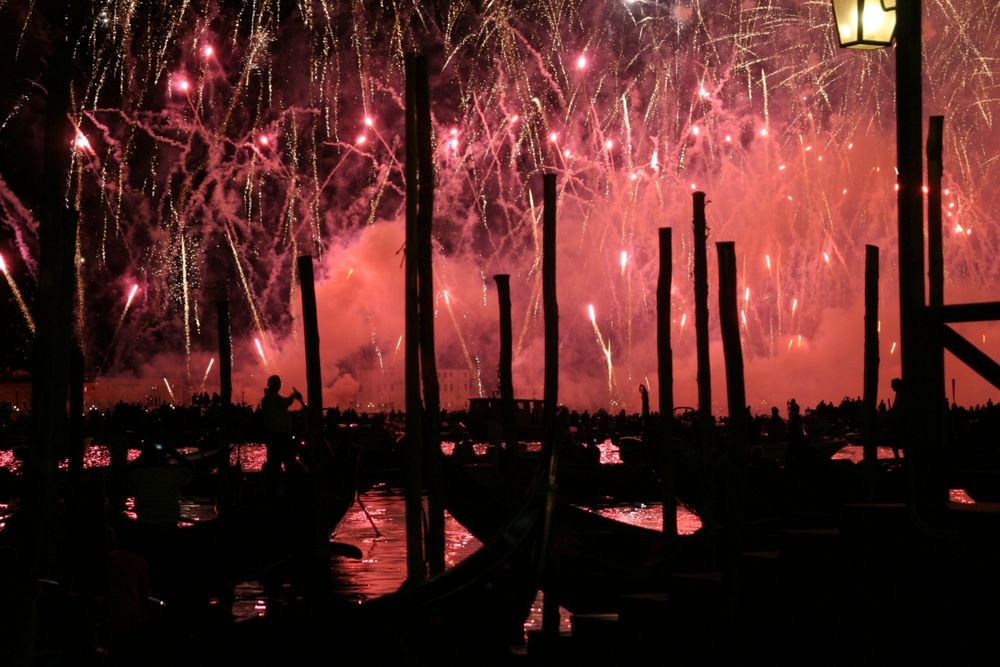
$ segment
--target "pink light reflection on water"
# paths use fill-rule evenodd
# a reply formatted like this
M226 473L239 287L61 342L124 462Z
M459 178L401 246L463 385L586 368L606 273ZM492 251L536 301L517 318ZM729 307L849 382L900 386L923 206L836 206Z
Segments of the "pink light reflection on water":
M342 521L332 539L357 546L363 551L362 560L336 559L333 571L344 580L345 591L359 602L372 597L392 592L400 586L406 575L405 526L405 499L398 493L381 487L360 496L363 506L356 504ZM658 530L662 524L661 507L655 504L624 504L587 509L616 520ZM481 542L450 516L446 514L446 565L450 568L463 560L481 546ZM681 534L691 534L701 526L700 519L687 508L678 507L678 523ZM541 597L540 593L525 624L526 632L541 627ZM569 613L561 608L561 630L570 631ZM371 523L375 524L382 536L376 536ZM371 516L370 522L364 510Z
M831 456L832 460L849 460L855 463L862 463L864 459L864 451L862 445L846 445ZM887 446L879 446L877 449L877 458L880 460L887 460L895 458L892 448ZM899 458L903 458L903 453L901 450Z

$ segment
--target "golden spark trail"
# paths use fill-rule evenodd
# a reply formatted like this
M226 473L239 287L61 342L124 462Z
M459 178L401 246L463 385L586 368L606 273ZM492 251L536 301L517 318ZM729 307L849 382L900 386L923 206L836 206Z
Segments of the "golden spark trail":
M620 403L614 380L614 371L611 346L610 341L605 341L597 323L595 310L593 304L588 304L588 312L594 331L596 339L600 346L606 363L608 379L608 387L611 405L616 405Z
M31 315L14 280L9 271L4 258L0 255L0 271L2 271L10 287L16 301L25 319L27 325L32 334L36 334L36 329L35 324Z
M166 377L164 377L163 380L169 395L172 403L176 403L175 396L171 386Z
M191 336L190 323L190 310L187 258L186 245L183 226L180 232L181 269L182 281L182 292L184 316L185 358L185 378L188 383L190 382Z
M98 370L98 375L111 358L114 351L115 344L121 328L131 305L137 293L139 288L138 284L133 284L131 288L124 307L113 333L112 337L109 343L107 352L104 360Z
M481 398L484 396L481 373L477 360L474 360L470 353L463 334L451 305L448 290L443 290L442 293L446 307L456 332L460 346L470 371L475 380L477 391L477 396Z
M266 368L269 368L269 364L264 351L260 338L255 338L254 341L256 350L258 354Z
M203 390L207 380L210 372L213 366L214 362L214 356L210 360L203 376L201 385Z

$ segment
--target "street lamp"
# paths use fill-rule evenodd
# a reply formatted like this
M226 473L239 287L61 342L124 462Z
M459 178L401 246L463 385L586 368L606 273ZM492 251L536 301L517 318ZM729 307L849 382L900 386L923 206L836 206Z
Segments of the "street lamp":
M934 477L942 455L944 419L938 394L943 392L943 359L925 310L923 210L922 99L921 0L832 0L840 45L847 48L871 49L889 46L895 37L896 82L898 249L901 375L907 399L903 404L903 423L908 468L913 476L911 501L926 507L940 500L943 486Z
M845 48L862 49L876 49L888 47L892 41L896 26L896 0L833 0L833 8L840 46Z

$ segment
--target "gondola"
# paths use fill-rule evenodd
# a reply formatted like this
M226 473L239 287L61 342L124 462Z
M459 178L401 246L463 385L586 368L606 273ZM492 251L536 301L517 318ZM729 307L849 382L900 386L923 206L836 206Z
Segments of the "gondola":
M660 532L622 523L564 503L556 503L552 519L552 531L548 545L545 585L553 587L562 606L574 614L610 610L623 595L662 590L671 571L695 566L705 555L705 541L701 535L683 536L673 541L667 540ZM448 465L446 471L448 511L479 540L491 540L504 520L510 503L509 496L518 492L501 481L494 471L485 469L471 470L468 466Z
M269 491L260 474L245 474L238 470L231 471L240 489L217 518L167 527L146 525L123 514L113 516L112 527L117 547L139 554L149 562L151 583L158 596L173 604L199 604L210 598L225 598L237 582L281 576L295 568L315 549L318 531L333 532L355 501L358 450L349 443L338 443L329 449L329 480L323 509L318 509L311 476L304 471L296 475L285 472L284 491Z
M361 608L363 625L378 627L386 644L408 660L422 664L430 660L466 660L473 656L499 659L508 654L511 648L524 642L524 626L538 589L539 559L545 497L544 477L539 473L528 493L521 498L518 509L505 517L496 517L501 523L477 551L457 565L424 581L403 584L396 592L367 601Z

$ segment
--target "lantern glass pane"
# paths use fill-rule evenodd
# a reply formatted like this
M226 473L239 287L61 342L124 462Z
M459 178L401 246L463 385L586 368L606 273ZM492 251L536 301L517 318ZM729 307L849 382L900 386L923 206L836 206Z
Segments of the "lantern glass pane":
M882 6L882 0L865 0L862 18L862 36L864 42L887 45L891 43L895 27L896 18L895 11L886 11Z
M890 5L895 6L895 0L832 0L833 7L839 42L842 47L858 49L870 49L883 48L890 45L894 34L896 17L894 10L886 10L883 6Z

